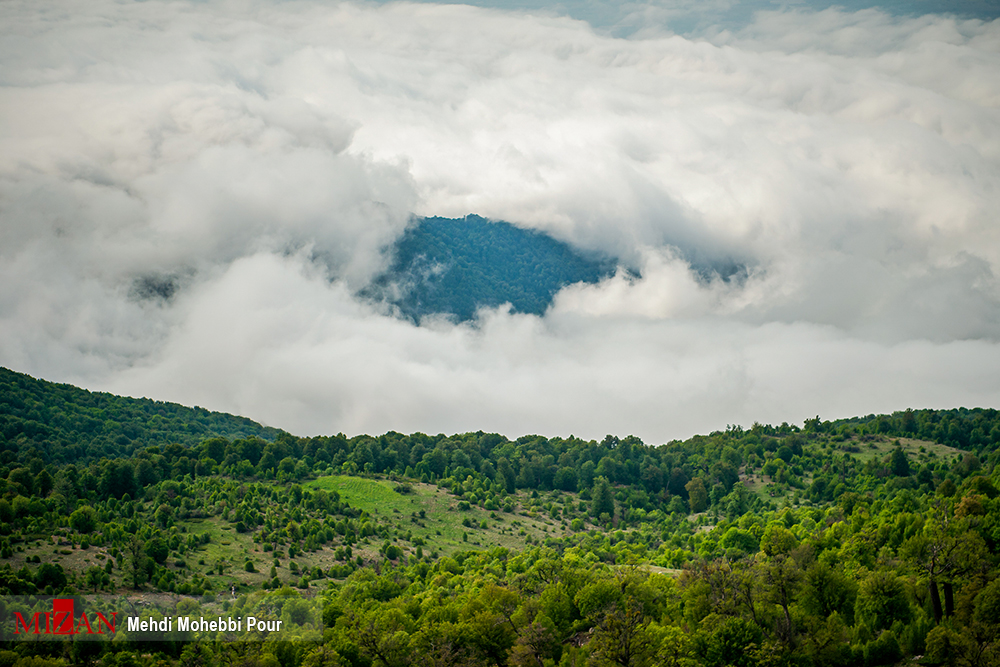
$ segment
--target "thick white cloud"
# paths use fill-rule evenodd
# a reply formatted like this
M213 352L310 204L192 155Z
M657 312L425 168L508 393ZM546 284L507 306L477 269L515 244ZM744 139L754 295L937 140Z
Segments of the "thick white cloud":
M0 364L53 379L238 412L299 433L488 430L593 436L635 433L654 442L736 423L841 416L919 406L995 405L1000 394L1000 226L1000 24L938 16L898 19L875 11L765 12L738 32L715 27L682 38L632 13L633 38L619 39L557 14L504 12L456 5L227 2L77 3L5 2L0 11ZM583 248L611 253L641 277L623 271L599 285L567 287L543 319L488 311L475 326L398 321L352 295L385 265L384 248L402 232L410 213L455 216L476 213L548 231ZM729 281L712 273L739 268Z

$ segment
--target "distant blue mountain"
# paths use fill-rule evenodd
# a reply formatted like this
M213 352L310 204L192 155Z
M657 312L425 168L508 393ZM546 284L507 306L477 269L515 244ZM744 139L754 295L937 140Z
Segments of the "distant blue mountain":
M588 256L543 233L471 215L460 219L434 217L418 219L404 234L393 249L393 261L388 271L376 279L365 295L395 304L402 316L417 322L427 315L446 314L460 321L472 320L480 307L494 307L509 302L515 312L542 314L550 304L555 293L564 286L578 282L595 283L614 272L615 264L610 259Z

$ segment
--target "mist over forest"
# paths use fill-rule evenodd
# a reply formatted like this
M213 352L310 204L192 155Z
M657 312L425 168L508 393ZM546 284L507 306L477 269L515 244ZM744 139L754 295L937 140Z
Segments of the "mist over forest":
M435 2L219 0L7 0L0 4L0 667L241 665L247 667L836 667L1000 665L1000 226L1000 11L993 0L804 0L566 0ZM88 617L139 619L88 641L49 633L56 598ZM256 618L265 626L170 626L149 631L151 621Z
M661 442L734 424L895 412L910 407L997 405L999 368L997 287L998 23L991 3L780 3L760 2L521 3L504 7L430 3L247 2L4 3L0 11L0 363L19 371L92 389L203 406L302 433L416 431L575 434L595 439L614 431ZM433 248L438 263L419 264L432 220L470 220L492 220L494 240L459 233ZM438 274L456 251L467 265ZM538 244L547 244L556 264L539 263ZM515 229L535 243L508 244ZM495 254L477 263L475 247Z
M116 610L114 600L142 600L141 619L251 617L267 621L269 630L164 628L149 636L128 629L102 641L27 641L6 629L0 633L0 660L12 665L121 664L221 664L360 667L410 665L419 654L441 665L578 666L725 665L995 665L1000 658L1000 490L1000 414L994 409L912 410L840 420L739 426L657 445L610 434L600 440L489 433L296 436L240 417L167 403L93 392L0 369L0 593L0 618L45 612L52 595L74 597L90 615Z

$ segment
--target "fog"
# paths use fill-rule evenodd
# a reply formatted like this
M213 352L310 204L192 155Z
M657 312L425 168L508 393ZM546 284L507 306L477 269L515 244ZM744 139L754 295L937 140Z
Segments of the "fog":
M653 444L739 424L843 417L915 407L996 406L1000 397L1000 75L1000 22L938 14L899 16L876 9L766 9L735 23L715 4L694 18L694 5L632 7L591 23L540 6L515 10L423 3L218 2L44 3L8 1L0 8L0 365L48 379L241 414L297 434L489 431L589 437L634 434ZM548 232L580 249L614 256L623 268L601 284L565 287L542 318L486 309L475 322L457 324L442 318L415 325L356 295L389 262L388 249L415 215L463 216L472 213Z

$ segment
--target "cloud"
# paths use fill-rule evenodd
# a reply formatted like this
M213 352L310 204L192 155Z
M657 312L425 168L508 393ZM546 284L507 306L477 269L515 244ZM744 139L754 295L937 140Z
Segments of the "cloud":
M636 434L652 442L736 423L799 421L820 411L848 415L943 403L994 400L1000 395L1000 360L992 343L964 340L944 344L916 341L888 345L852 338L830 326L771 323L760 326L696 318L600 317L561 312L543 318L487 310L480 326L441 323L423 328L380 315L355 300L343 285L331 286L302 259L263 253L234 262L220 280L179 304L185 321L153 362L119 374L112 385L118 390L186 397L189 402L253 414L269 423L294 424L300 433L410 431L455 432L480 429L516 435L535 432L600 438L604 433Z
M654 442L736 423L842 416L915 406L995 405L998 397L1000 227L1000 79L1000 24L935 15L899 19L873 10L761 11L750 24L676 36L640 10L633 38L620 38L551 12L509 12L456 5L249 2L68 4L56 12L25 1L0 6L0 363L48 378L238 412L299 433L486 430L585 435L634 433ZM472 212L549 232L581 248L611 254L627 268L599 285L567 287L543 318L486 310L476 325L404 323L354 296L386 263L385 251L413 214L461 216Z

